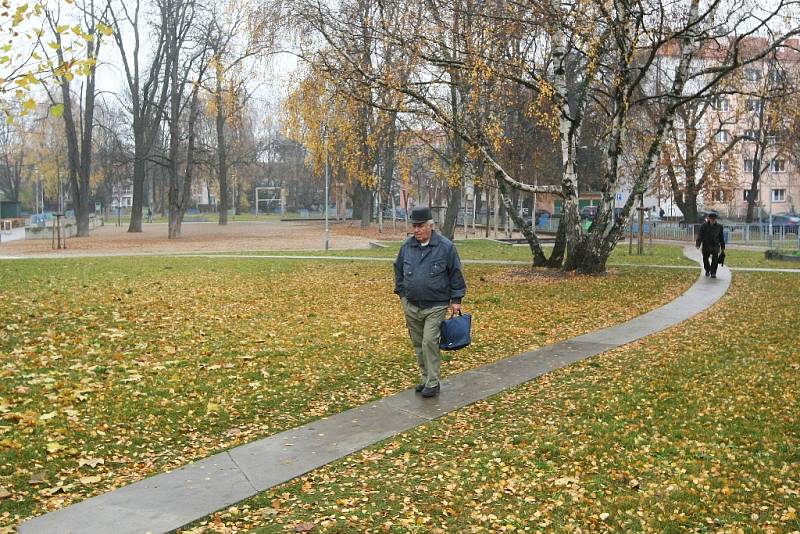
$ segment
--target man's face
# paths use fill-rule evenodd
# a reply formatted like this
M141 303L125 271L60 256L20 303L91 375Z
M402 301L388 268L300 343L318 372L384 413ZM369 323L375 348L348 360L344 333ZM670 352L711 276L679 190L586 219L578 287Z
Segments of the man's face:
M433 225L427 221L423 223L412 223L413 232L415 237L417 241L423 243L429 241L432 233Z
M716 217L709 217L708 220L711 225L716 224Z

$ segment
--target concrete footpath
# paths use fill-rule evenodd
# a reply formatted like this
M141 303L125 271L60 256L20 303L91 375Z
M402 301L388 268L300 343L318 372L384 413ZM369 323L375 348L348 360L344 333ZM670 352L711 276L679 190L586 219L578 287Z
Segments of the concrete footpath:
M30 520L19 526L20 534L106 534L110 532L117 534L166 533L321 466L473 403L536 378L544 374L639 339L679 323L710 307L724 295L730 285L730 271L723 267L715 280L702 276L686 293L668 304L622 324L594 332L452 376L443 381L440 397L424 400L411 389L364 405L218 454L168 473L158 475ZM699 252L688 246L683 253L699 262Z

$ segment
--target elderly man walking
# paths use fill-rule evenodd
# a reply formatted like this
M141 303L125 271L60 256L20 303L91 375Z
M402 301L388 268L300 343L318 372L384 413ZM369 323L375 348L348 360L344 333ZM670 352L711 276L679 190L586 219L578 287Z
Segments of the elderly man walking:
M453 242L435 231L430 208L422 206L413 209L410 216L414 234L403 243L394 264L395 280L394 292L401 297L406 323L422 377L415 390L427 399L439 395L440 352L439 345L440 327L449 308L452 314L461 310L461 302L467 290L459 256Z
M725 250L725 244L723 226L717 223L717 214L712 212L707 215L707 220L700 227L696 243L697 248L702 247L702 254L705 276L713 278L716 278L719 256L720 252Z

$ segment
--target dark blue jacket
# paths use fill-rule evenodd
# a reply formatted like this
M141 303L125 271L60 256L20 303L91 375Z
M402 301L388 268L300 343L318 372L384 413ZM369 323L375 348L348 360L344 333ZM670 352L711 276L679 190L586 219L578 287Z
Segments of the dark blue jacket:
M394 265L395 279L395 293L406 298L412 303L422 308L453 303L460 303L466 292L466 285L459 256L454 245L449 239L434 231L427 246L422 247L414 236L409 237L401 247Z

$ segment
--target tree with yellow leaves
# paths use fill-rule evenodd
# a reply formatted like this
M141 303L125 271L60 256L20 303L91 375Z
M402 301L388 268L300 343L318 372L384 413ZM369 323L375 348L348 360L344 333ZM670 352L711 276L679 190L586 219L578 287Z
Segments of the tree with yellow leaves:
M88 236L90 215L94 209L91 186L92 168L92 140L95 123L94 116L97 93L96 86L96 67L103 38L111 35L111 28L100 22L101 15L93 0L86 0L78 5L81 22L71 25L63 24L68 15L59 6L43 9L48 30L40 35L39 50L47 59L59 91L52 91L44 85L51 103L63 118L67 148L68 180L72 204L75 214L78 237ZM78 68L72 68L68 54L76 42L82 44L85 56ZM77 74L80 78L81 86L77 96L73 91L73 82Z
M369 226L371 211L371 192L377 188L380 179L374 171L378 142L375 132L375 117L370 107L337 83L332 81L325 70L312 64L307 74L290 95L285 105L285 133L288 138L304 145L307 150L307 161L316 177L323 177L327 161L329 173L339 182L348 183L355 208L354 214L359 211L363 229ZM355 91L362 90L355 84L349 88Z
M3 0L0 11L0 107L8 122L12 122L15 115L24 116L37 110L36 90L40 89L43 83L58 82L58 78L63 75L73 76L84 74L95 65L90 57L81 57L85 47L90 43L88 35L81 28L68 25L60 25L50 29L43 2L22 2L14 0ZM62 50L61 58L55 58L48 53L60 47L58 43L75 36L67 50ZM54 104L52 112L59 116L63 108L60 104ZM75 0L64 0L64 4L73 4ZM41 47L45 39L45 48Z

